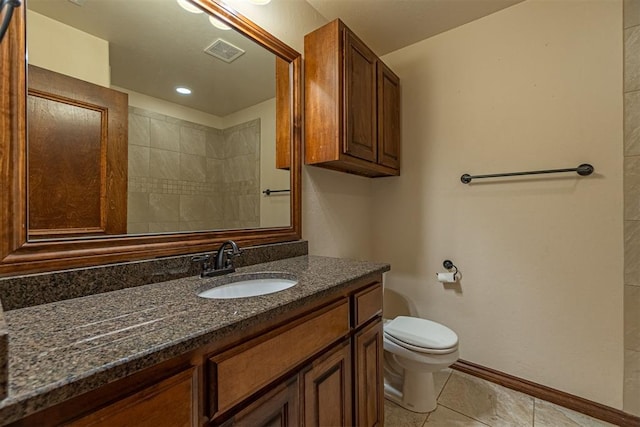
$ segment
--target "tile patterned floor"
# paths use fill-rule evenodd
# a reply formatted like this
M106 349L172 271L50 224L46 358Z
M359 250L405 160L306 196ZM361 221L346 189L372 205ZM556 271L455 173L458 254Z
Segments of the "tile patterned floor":
M572 426L589 427L600 427L613 425L585 415L498 385L460 372L448 369L435 373L435 386L439 395L437 409L429 414L418 414L404 409L385 399L385 427L467 427L514 427L518 426L541 427L568 427Z

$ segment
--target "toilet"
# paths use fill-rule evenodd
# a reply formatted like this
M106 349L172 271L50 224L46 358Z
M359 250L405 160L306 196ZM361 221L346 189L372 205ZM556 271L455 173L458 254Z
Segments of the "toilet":
M450 367L458 358L458 338L455 332L443 325L426 319L404 316L399 316L392 320L384 320L383 330L384 362L384 394L386 398L411 411L421 413L431 412L436 409L436 396L434 388L433 372Z

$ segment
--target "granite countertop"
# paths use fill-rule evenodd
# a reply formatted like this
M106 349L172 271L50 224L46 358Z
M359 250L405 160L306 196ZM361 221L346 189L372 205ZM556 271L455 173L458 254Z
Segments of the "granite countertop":
M298 279L298 284L284 291L256 297L227 300L215 300L198 297L197 292L207 281L213 283L217 278L190 277L14 310L4 313L9 337L9 384L8 397L0 402L0 425L6 424L127 375L220 339L235 331L266 320L306 304L357 278L388 271L390 265L361 261L312 256L292 258L240 268L237 273L276 271L294 274Z

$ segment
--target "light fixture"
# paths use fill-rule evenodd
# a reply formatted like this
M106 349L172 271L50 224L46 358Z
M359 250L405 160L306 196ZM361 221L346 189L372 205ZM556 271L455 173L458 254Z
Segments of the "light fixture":
M180 94L184 95L188 95L192 93L191 89L190 89L186 87L178 87L174 90Z
M194 13L199 14L204 12L199 8L187 0L176 0L179 5L185 10L191 13Z
M271 2L271 0L250 0L248 1L256 5L265 5Z
M229 30L232 28L227 25L217 18L213 16L209 16L209 20L212 25L217 28L221 30Z

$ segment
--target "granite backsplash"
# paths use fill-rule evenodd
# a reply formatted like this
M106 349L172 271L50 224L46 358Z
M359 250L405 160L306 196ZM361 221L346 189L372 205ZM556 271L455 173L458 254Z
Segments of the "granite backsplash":
M0 279L0 302L5 311L12 310L90 295L198 275L201 271L201 263L193 263L192 258L195 254L105 265L93 267L10 277ZM244 254L234 259L234 265L240 267L300 256L308 254L308 242L301 240L297 241L242 248ZM2 346L3 328L2 311L0 308L0 347ZM0 382L2 376L0 371Z

